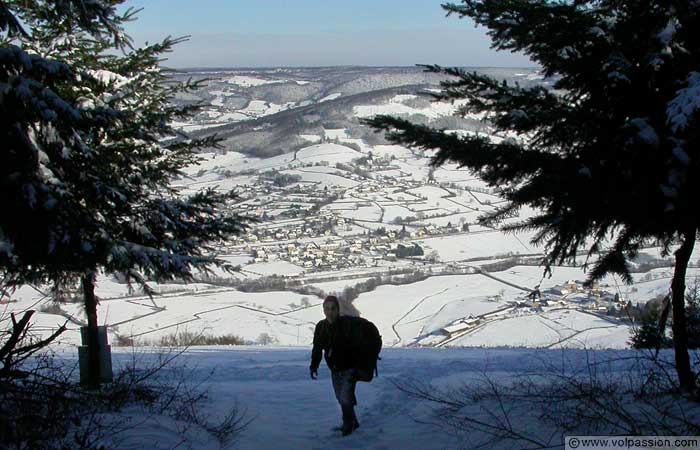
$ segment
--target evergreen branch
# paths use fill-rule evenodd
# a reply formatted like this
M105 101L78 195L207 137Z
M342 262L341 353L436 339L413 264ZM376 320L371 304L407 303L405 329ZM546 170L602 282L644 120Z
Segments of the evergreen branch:
M386 137L390 142L410 147L438 151L431 159L432 166L439 166L448 161L456 162L461 167L467 167L476 173L491 186L501 188L505 184L516 184L539 172L545 168L550 169L560 164L560 158L554 154L526 148L512 140L505 140L495 145L488 137L474 136L461 137L422 125L416 125L404 119L381 115L361 121L377 130L386 130Z

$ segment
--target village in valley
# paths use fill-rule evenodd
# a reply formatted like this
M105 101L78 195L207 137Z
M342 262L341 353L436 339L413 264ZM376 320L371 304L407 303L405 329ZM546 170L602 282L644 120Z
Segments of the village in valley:
M493 190L453 168L433 170L427 163L427 158L405 149L362 146L344 135L344 130L330 130L324 142L312 145L290 156L280 158L279 165L250 170L257 161L245 162L240 174L224 169L228 181L242 175L251 180L237 190L240 202L235 207L258 220L248 232L230 241L225 250L228 257L250 258L239 270L242 277L280 277L289 285L347 281L352 286L352 280L420 273L427 277L480 274L498 278L489 272L500 272L514 266L527 265L538 269L542 255L519 238L515 249L504 248L500 253L488 247L474 253L442 258L441 252L430 245L435 240L459 247L461 240L488 240L503 236L498 230L480 224L479 217L497 207L501 200ZM574 311L595 317L613 326L623 323L628 301L614 285L596 283L589 287L581 280L567 280L540 290L540 283L515 285L519 292L505 299L502 292L485 299L494 303L493 310L480 314L457 317L438 328L413 337L408 346L444 346L495 321L546 313Z
M196 274L194 282L150 282L153 298L115 277L100 277L97 282L100 322L106 324L114 345L163 343L178 333L236 336L236 342L266 345L309 345L325 294L339 295L344 313L362 315L377 324L385 345L400 347L627 347L637 308L668 292L672 259L651 241L632 264L633 285L627 285L611 274L592 286L586 286L585 255L575 264L554 267L545 277L542 249L532 244L533 232L503 233L500 227L529 218L536 212L524 208L498 224L479 220L505 204L497 187L487 185L474 174L449 162L437 168L430 165L432 151L395 146L361 123L377 114L393 114L459 134L482 133L496 140L513 137L495 135L480 115L457 114L462 103L439 102L429 96L438 92L441 79L413 68L242 69L183 73L181 77L205 77L210 81L196 96L183 97L178 101L208 103L191 121L173 124L196 139L214 132L222 138L219 147L202 151L199 163L185 169L172 185L186 193L208 188L237 194L228 207L235 212L253 219L247 231L219 244L216 256L226 261L229 268ZM84 317L79 302L41 307L38 328L50 334L59 320L69 320L69 330L61 337L68 344L77 344ZM526 84L548 84L535 69L483 69L492 75ZM18 307L44 301L41 293L27 288L18 292ZM691 261L689 276L697 276L697 262Z

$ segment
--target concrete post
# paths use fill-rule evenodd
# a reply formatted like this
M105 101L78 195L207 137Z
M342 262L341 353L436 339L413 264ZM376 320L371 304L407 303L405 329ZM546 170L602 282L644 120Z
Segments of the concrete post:
M113 379L113 374L111 358L111 346L108 345L107 330L107 326L98 326L98 333L99 345L98 347L100 363L100 367L99 382L111 382ZM87 342L88 342L88 327L84 325L81 329L81 346L79 346L79 357L80 379L81 383L85 383L90 379L89 374L89 358Z

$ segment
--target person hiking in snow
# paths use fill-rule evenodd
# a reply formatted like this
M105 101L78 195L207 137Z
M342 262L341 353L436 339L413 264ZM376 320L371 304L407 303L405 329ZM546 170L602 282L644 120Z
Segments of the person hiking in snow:
M334 296L329 296L324 299L323 310L326 318L318 322L315 328L314 335L310 369L310 377L315 380L318 375L317 371L321 361L323 350L327 365L331 371L333 388L342 411L342 425L340 429L343 436L347 436L360 426L353 408L356 404L355 389L357 381L356 372L357 363L354 350L356 343L352 342L348 330L361 319L349 316L340 316L338 299Z

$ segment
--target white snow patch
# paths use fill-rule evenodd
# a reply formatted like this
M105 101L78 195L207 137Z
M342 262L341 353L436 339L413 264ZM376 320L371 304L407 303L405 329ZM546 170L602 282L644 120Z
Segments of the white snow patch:
M432 102L427 108L414 108L401 103L409 97L414 97L416 96L398 95L391 99L389 103L377 105L358 105L353 108L354 115L361 118L371 117L382 114L389 115L422 115L431 118L437 118L454 115L457 111L459 107L467 104L469 100L458 100L454 102ZM478 119L483 118L484 114L469 114L468 117Z
M692 71L687 78L687 87L677 91L676 97L668 104L667 111L667 120L670 124L673 132L683 131L688 124L691 118L700 108L700 72Z
M341 96L343 94L339 93L333 93L326 96L319 100L319 103L322 102L333 100Z
M660 31L657 36L663 45L669 45L674 36L676 32L676 24L674 19L671 19L664 28L664 29Z
M264 79L241 75L237 75L232 77L222 80L230 84L234 84L243 87L251 87L263 85L267 84L282 83L286 80L274 80Z
M629 121L630 123L638 128L638 137L644 142L654 147L658 146L660 141L658 135L652 126L650 126L646 120L642 118L634 118Z
M489 232L462 234L443 237L429 238L422 241L425 246L438 252L442 261L456 261L474 258L483 258L496 255L510 255L520 253L532 254L538 251L529 242L534 233L505 234L499 231L496 230Z
M333 165L339 162L349 162L358 157L362 156L358 151L342 145L326 143L327 144L319 144L304 148L297 152L296 159L307 163L325 161Z
M340 129L324 129L324 134L327 139L345 139L349 137L347 134L345 127Z
M246 265L243 270L246 272L253 272L262 275L295 275L304 272L303 268L291 263L284 261L276 261L272 262L260 263Z
M119 74L106 70L88 70L87 72L102 83L102 84L107 85L114 83L114 87L118 89L119 88L128 83L130 79Z
M630 335L630 330L628 326L608 321L594 315L574 310L553 310L539 314L534 314L498 319L450 343L459 346L500 346L593 348L597 346L605 348L628 348L628 342Z
M310 142L312 142L316 143L321 141L321 136L317 135L301 134L300 137L301 138Z

